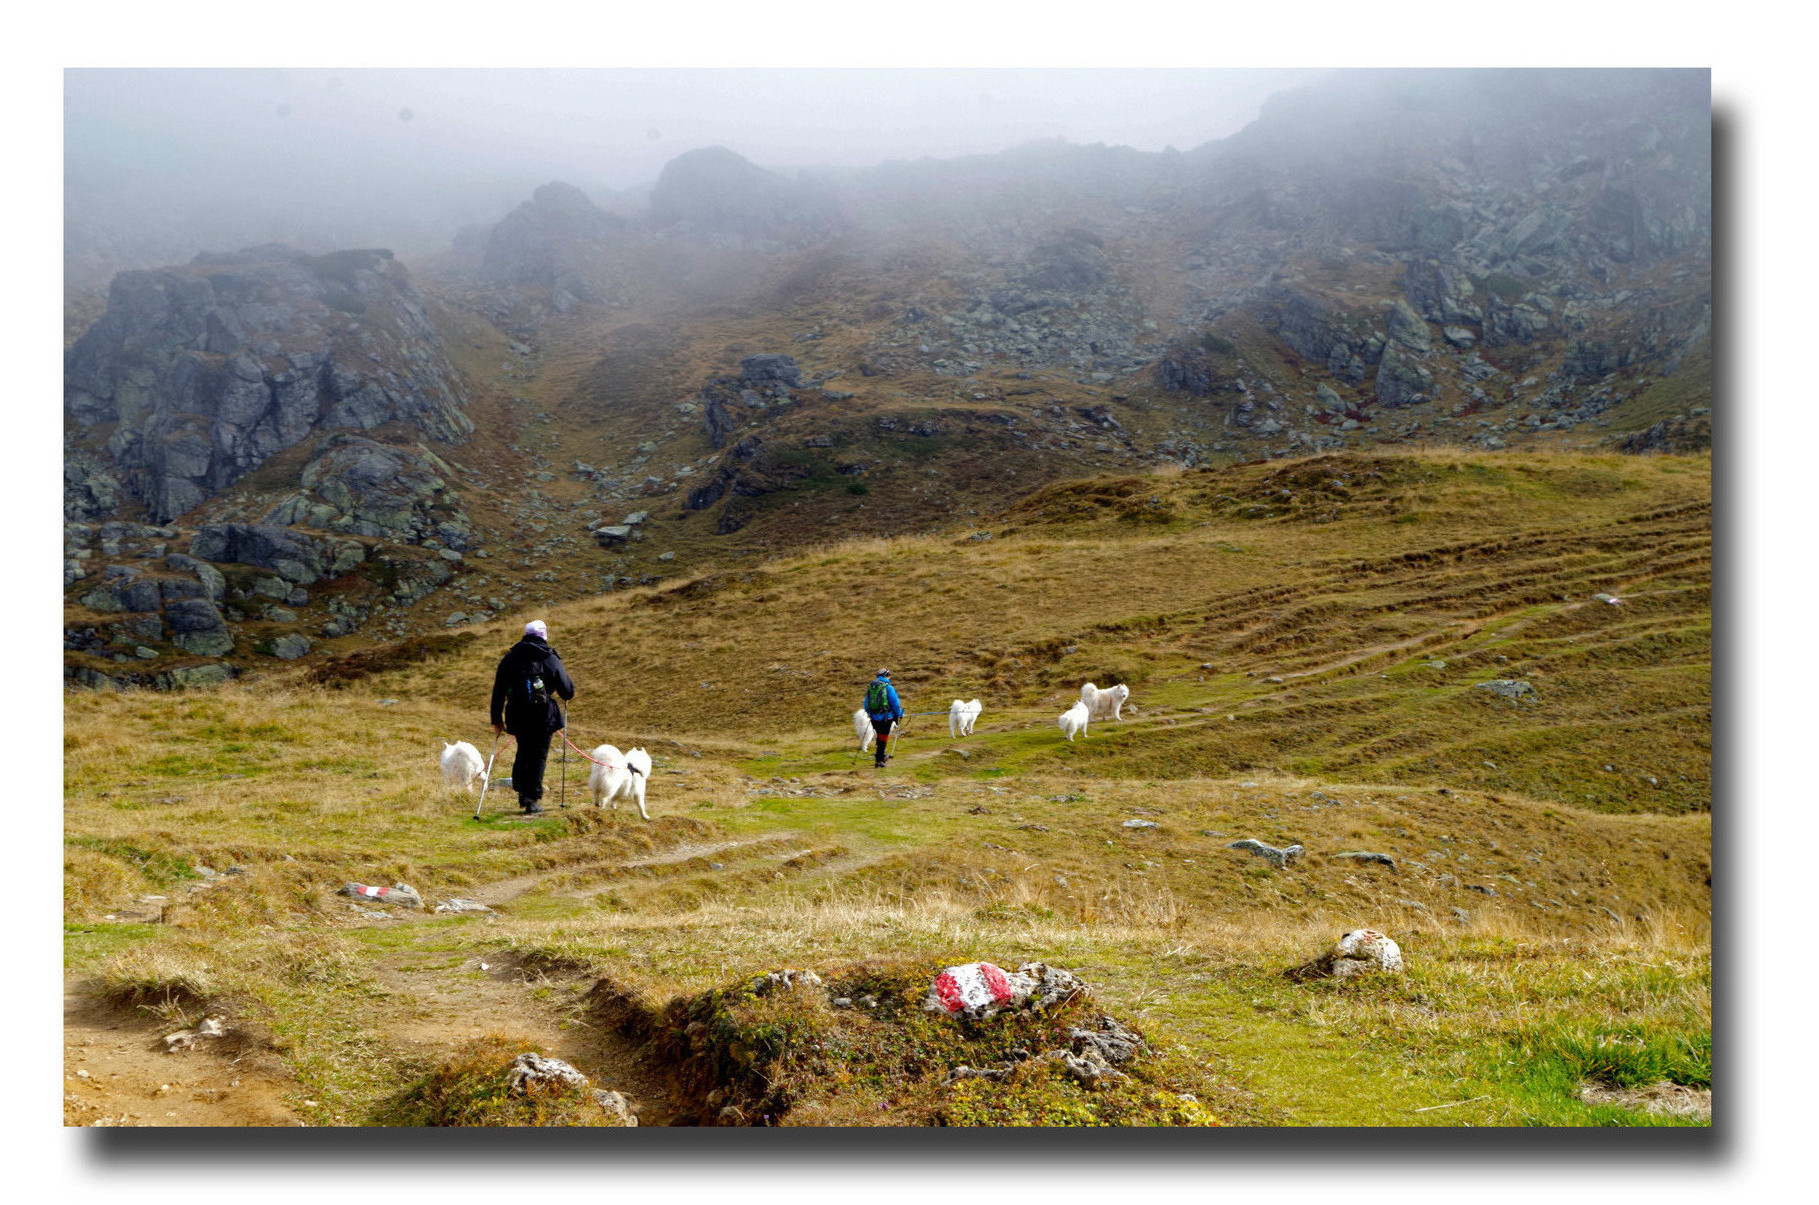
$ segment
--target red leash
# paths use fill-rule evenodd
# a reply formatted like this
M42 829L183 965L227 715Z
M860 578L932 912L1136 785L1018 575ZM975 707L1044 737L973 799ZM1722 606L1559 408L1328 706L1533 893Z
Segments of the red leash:
M605 766L614 769L629 769L629 764L615 764L594 759L587 753L574 744L569 738L565 728L562 733L563 741L580 756L593 764Z

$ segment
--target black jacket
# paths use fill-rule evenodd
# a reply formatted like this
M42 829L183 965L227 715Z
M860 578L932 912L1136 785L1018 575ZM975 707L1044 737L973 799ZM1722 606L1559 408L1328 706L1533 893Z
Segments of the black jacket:
M513 735L553 733L564 726L555 699L573 700L575 688L556 651L538 636L526 636L505 654L496 671L490 706L491 723L501 724ZM528 696L527 682L541 675L548 701L540 705L533 703Z

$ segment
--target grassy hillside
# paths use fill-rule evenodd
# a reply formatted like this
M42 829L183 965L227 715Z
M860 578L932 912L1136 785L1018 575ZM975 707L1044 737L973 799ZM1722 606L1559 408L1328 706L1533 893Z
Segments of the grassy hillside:
M581 689L570 719L580 743L646 744L656 757L650 820L573 806L527 822L439 787L437 737L491 745L483 711L493 665L523 615L393 669L380 657L330 667L329 685L270 680L187 694L70 693L65 706L67 967L83 1007L65 1037L72 1066L101 1066L107 1024L153 1034L222 1011L264 1063L265 1116L333 1124L449 1118L504 1124L527 1115L498 1094L504 1058L527 1046L562 1056L632 1100L644 1124L1649 1124L1691 1121L1710 1080L1709 463L1702 457L1505 456L1422 450L1052 484L1008 511L988 538L875 540L560 607L545 616ZM1152 1051L1113 1087L1090 1090L1033 1064L1000 1081L943 1082L949 1068L1003 1057L1014 1031L937 1022L917 1007L932 968L977 959L1063 965L1094 986L1090 1005L1142 1033ZM70 1085L68 1120L222 1124L234 1065L206 1051L189 1057L196 1095L164 1104L156 1064ZM917 719L884 774L854 762L849 717L870 670L889 664L913 712L976 696L985 706L976 737L952 741L940 716ZM1280 974L1366 924L1402 943L1405 975L1296 984ZM1069 746L1052 721L1083 680L1130 684L1132 706ZM332 894L346 880L488 903L490 915L385 913ZM817 969L828 988L760 995L742 984L781 967ZM1282 869L1228 845L1246 837L1307 852ZM1515 703L1474 688L1491 677L1531 682L1535 697ZM876 997L874 1014L835 1008L838 992ZM578 1100L536 1117L596 1120Z

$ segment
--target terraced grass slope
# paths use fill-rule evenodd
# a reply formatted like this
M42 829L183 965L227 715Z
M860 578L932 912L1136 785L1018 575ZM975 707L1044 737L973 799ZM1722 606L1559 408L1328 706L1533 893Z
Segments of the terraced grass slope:
M1601 810L1683 812L1709 808L1709 463L1705 458L1429 453L1330 456L1170 475L1089 480L1046 487L1012 510L990 539L905 539L847 544L814 554L555 610L551 632L582 688L570 721L589 740L658 730L791 744L778 770L844 765L850 715L872 670L889 665L911 711L944 711L950 699L980 697L985 710L966 770L976 774L1073 771L1112 777L1182 777L1261 770L1508 790ZM494 661L516 629L502 622L463 652L382 677L375 685L396 694L483 709ZM1069 747L1051 722L1086 680L1131 685L1134 710ZM1535 695L1515 702L1475 687L1492 678L1529 681ZM938 715L911 728L911 744L946 734Z
M323 1125L384 1123L425 1084L459 1094L462 1120L508 1125L523 1111L494 1091L510 1051L555 1053L631 1099L644 1124L1651 1124L1697 1122L1710 1085L1709 467L1705 458L1476 455L1429 450L1057 484L1028 497L988 539L871 541L551 611L552 632L583 689L570 718L578 739L652 748L651 820L572 806L526 822L439 787L439 737L481 744L493 661L517 628L343 667L334 687L268 680L178 694L72 692L65 701L66 919L70 992L145 1037L221 1012L265 1058L261 1102ZM1001 1055L1004 1036L910 1024L928 967L978 959L1064 965L1094 986L1093 1006L1140 1030L1155 1059L1112 1094L1042 1072L945 1083L950 1067ZM940 717L918 719L883 775L854 762L848 718L866 676L888 663L915 711L978 695L986 707L975 737L951 740ZM1395 935L1409 964L1405 975L1356 983L1292 983L1280 974L1363 924ZM192 1120L122 1074L69 1082L67 1119ZM1052 720L1083 679L1130 684L1134 707L1069 746ZM840 1012L828 992L757 998L743 984L780 967L816 968L832 985L878 996L877 1019ZM475 900L492 914L389 913L333 894L344 881L411 884L431 902ZM233 1063L204 1052L189 1066L198 1096L232 1102ZM71 1066L100 1067L96 1027L71 1024ZM1282 868L1229 846L1245 837L1306 852ZM1535 695L1512 701L1475 688L1491 677L1529 681Z

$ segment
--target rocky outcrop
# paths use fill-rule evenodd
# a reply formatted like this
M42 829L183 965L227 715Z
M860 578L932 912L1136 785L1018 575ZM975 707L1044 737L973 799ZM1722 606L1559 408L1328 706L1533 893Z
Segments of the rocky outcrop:
M1532 342L1549 327L1551 302L1536 294L1528 294L1520 302L1510 303L1493 294L1487 299L1484 323L1484 343L1489 347Z
M365 548L356 541L322 541L281 526L231 523L202 526L191 539L189 555L200 560L247 565L266 569L288 582L305 585L346 572L365 559Z
M1480 323L1484 317L1475 299L1475 288L1468 274L1457 267L1432 261L1410 263L1401 280L1406 296L1419 313L1428 320L1445 324Z
M796 400L792 389L804 387L799 366L793 357L777 353L766 353L745 357L741 362L741 374L737 377L713 377L703 388L700 395L700 408L706 433L713 448L722 449L733 432L750 420L780 405L786 405Z
M1330 372L1348 382L1358 383L1369 377L1370 367L1382 357L1386 339L1373 328L1368 316L1342 309L1310 292L1291 287L1279 287L1258 300L1259 317L1292 349L1303 358L1325 365Z
M1643 431L1636 432L1620 438L1615 445L1620 451L1635 454L1653 452L1691 452L1709 449L1711 445L1710 408L1700 407L1687 413L1664 419Z
M724 146L690 150L664 166L650 194L650 215L655 224L679 226L686 232L729 234L759 239L797 241L830 235L844 224L832 194L764 170Z
M159 521L181 515L319 429L406 423L434 440L455 441L471 432L459 378L445 358L410 277L387 251L343 251L317 257L269 246L230 255L202 255L187 267L121 273L112 283L106 312L73 346L66 359L65 413L79 439L104 424L113 431L99 448L85 444L74 480L66 469L66 503L90 518L101 513L114 478Z
M1210 333L1204 336L1179 338L1171 342L1154 367L1155 379L1161 388L1205 397L1225 393L1239 393L1243 391L1237 375L1241 362L1232 343Z
M490 229L479 268L480 275L491 283L510 285L542 285L576 300L590 300L593 290L572 268L623 236L626 220L597 208L578 187L555 181L535 190L531 199L521 204Z
M1111 263L1100 237L1085 229L1069 228L1035 247L1026 257L1019 282L1027 287L1038 290L1075 293L1095 291L1106 284L1111 274Z
M311 527L400 543L421 544L429 540L458 551L470 549L474 541L473 529L449 483L452 469L427 448L384 444L359 436L344 434L331 437L299 474L302 490L279 503L264 518L269 525L306 524Z

